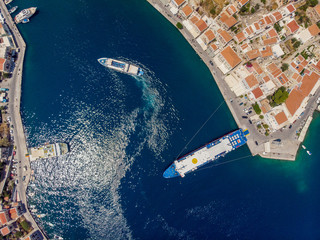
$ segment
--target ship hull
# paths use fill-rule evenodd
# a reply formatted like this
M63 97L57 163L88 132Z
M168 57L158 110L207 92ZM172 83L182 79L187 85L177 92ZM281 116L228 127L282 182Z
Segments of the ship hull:
M218 139L214 140L195 150L181 157L176 160L167 168L163 174L163 178L172 178L180 176L183 177L187 174L194 171L203 166L211 162L216 160L221 157L223 157L228 153L234 150L243 145L247 142L246 136L249 134L247 130L243 131L241 128L224 136Z
M125 73L131 75L138 76L142 76L144 73L142 69L137 66L121 61L109 58L100 58L99 60L98 58L98 62L105 67L115 70L119 72Z

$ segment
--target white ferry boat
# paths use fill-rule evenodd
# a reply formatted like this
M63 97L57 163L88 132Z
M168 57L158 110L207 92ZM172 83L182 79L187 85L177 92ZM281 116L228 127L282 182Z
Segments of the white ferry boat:
M249 131L246 129L239 129L218 139L214 140L199 148L181 157L176 160L167 168L163 174L163 178L183 177L187 174L198 169L199 168L208 163L216 160L221 157L223 157L228 153L234 150L243 145L247 142L246 136L249 135Z
M35 7L30 7L32 8L25 9L23 10L15 16L15 21L17 24L22 22L26 19L28 19L35 13L37 8Z
M117 60L109 58L102 58L98 59L98 61L100 64L106 67L120 72L125 73L132 75L141 76L144 74L143 70L137 66Z

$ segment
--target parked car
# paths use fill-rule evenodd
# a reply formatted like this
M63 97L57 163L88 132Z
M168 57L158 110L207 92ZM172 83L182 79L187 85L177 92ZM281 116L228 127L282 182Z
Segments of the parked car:
M251 114L253 112L251 111L250 111L246 114Z
M27 176L23 176L22 180L25 181L26 177Z
M249 123L252 124L252 122L249 118Z
M243 103L242 101L239 105L241 105L239 106L243 105Z
M255 142L255 143L258 147L258 142L256 141Z
M242 118L247 119L249 117L245 116L242 116Z

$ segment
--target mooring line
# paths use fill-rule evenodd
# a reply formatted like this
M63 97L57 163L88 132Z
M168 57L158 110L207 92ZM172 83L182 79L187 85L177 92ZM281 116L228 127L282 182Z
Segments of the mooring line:
M191 142L194 138L201 130L207 123L218 110L222 105L225 101L223 100L221 103L213 112L209 117L202 125L198 130L192 137L188 143L183 147L181 151L176 158L176 160L187 147Z

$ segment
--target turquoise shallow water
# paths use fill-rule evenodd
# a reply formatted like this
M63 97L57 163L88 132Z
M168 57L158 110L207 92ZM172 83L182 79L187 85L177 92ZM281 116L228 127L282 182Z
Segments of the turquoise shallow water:
M35 183L28 188L36 194L28 199L45 217L37 220L50 237L56 234L67 239L275 239L320 239L319 220L319 154L317 150L317 137L320 121L317 113L305 140L306 147L314 154L310 157L302 149L295 162L289 162L249 157L232 163L200 170L182 179L163 179L162 174L201 125L220 104L223 99L209 71L178 31L147 3L139 0L123 1L108 0L76 1L64 1L14 0L20 8L38 5L39 13L31 19L30 23L19 26L28 46L24 71L22 102L22 113L29 144L33 146L47 142L64 141L70 144L71 154L55 159L39 161L32 164L36 177ZM202 131L198 134L185 151L189 151L209 141L237 128L227 106L223 105ZM102 57L114 57L138 64L146 70L145 78L135 78L110 71L99 65L96 59ZM223 161L233 160L251 154L246 146L227 155Z

